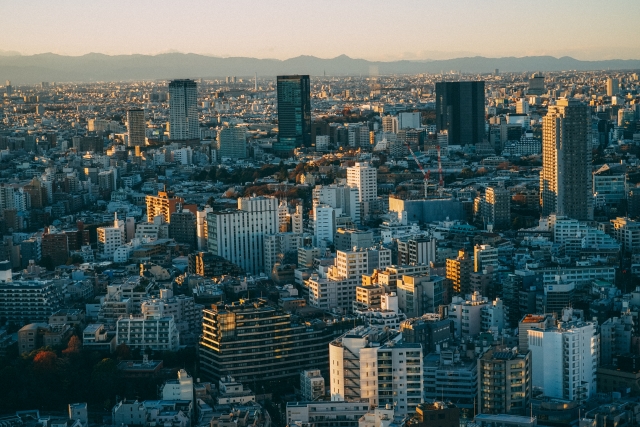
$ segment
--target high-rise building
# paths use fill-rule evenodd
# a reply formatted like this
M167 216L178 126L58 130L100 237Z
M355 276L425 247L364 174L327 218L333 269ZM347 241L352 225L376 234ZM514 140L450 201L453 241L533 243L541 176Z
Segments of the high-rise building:
M436 123L437 131L448 131L449 145L474 145L482 142L485 137L485 104L484 81L469 81L465 82L436 82Z
M227 304L220 302L204 310L203 323L203 334L200 340L200 371L207 379L216 380L229 375L239 382L248 383L269 381L298 379L301 371L307 369L326 368L328 364L328 346L334 335L324 322L310 323L300 322L290 314L268 304L265 299L248 300Z
M341 401L353 399L368 399L371 405L383 407L388 404L395 407L396 414L405 415L414 412L419 403L423 403L422 346L418 343L405 343L401 341L402 335L392 330L383 331L373 327L357 327L329 344L331 401Z
M177 212L173 212L170 217L169 232L169 236L179 243L188 244L190 245L191 250L197 248L197 231L196 216L191 211L185 210Z
M453 259L446 259L446 278L451 282L454 293L461 293L464 295L468 294L471 290L470 285L470 275L474 268L473 261L465 251L460 250L457 258Z
M482 214L484 225L492 225L497 229L501 229L508 228L511 224L511 195L508 189L497 187L487 187L482 205Z
M277 140L273 145L273 150L276 155L285 156L291 155L296 147L311 147L311 117L310 94L310 82L309 75L293 75L289 76L277 76L278 125L278 136Z
M278 216L278 199L271 197L238 198L238 209L228 209L210 212L207 216L208 232L208 249L212 254L221 256L226 259L243 268L249 274L268 273L264 271L264 235L277 233L279 229Z
M247 158L247 153L246 128L241 126L235 127L228 127L224 126L218 133L217 139L218 155L218 159L229 158L234 160L238 159Z
M478 412L485 414L506 414L523 415L529 410L532 388L531 376L532 368L531 352L519 353L509 349L492 348L478 359L478 378L479 382L478 393Z
M532 328L527 331L529 339L528 345L532 356L532 385L544 389L545 395L554 398L568 400L574 400L582 402L594 396L596 392L596 373L599 356L599 336L596 322L586 322L574 316L574 309L565 309L561 319L555 327L544 329Z
M583 103L574 99L559 99L556 105L549 107L547 115L543 118L543 166L540 175L540 196L541 212L543 216L555 213L579 220L587 220L592 218L593 214L591 200L591 146L589 137L590 119L588 107Z
M107 227L98 227L97 229L98 251L103 258L108 259L112 259L115 252L118 248L125 244L125 235L124 220L118 220L116 213L116 215L113 226Z
M545 87L545 79L543 75L539 73L534 73L529 80L529 87L527 93L529 95L541 95L546 92Z
M175 194L165 191L159 191L157 196L146 195L147 216L147 220L149 223L153 223L156 216L161 216L166 223L170 223L171 219L171 214L177 211L179 205L185 202L183 198L173 196Z
M424 275L416 276L404 276L398 282L397 289L399 308L409 317L419 317L426 313L435 313L440 305L444 305L444 293L445 289L443 277Z
M414 236L414 237L397 240L398 246L398 264L411 264L415 265L419 264L428 265L432 262L436 263L436 251L437 239L426 236Z
M138 147L145 146L145 130L146 126L145 122L144 109L129 109L127 112L127 129L129 138L128 141L128 145L132 147Z
M0 316L8 322L21 325L30 322L47 322L49 317L60 308L64 300L64 296L56 284L50 281L17 281L5 280L0 286ZM12 274L9 268L8 273Z
M360 224L360 214L361 214L359 193L357 187L334 184L329 185L317 185L313 190L313 200L321 204L326 204L334 208L340 208L343 214L350 216L355 224Z
M358 189L358 194L361 212L360 218L365 220L369 218L375 206L374 205L377 200L377 169L365 162L365 163L358 162L352 167L347 168L347 186Z
M169 111L170 115L169 124L169 136L171 140L188 140L200 138L198 113L197 104L197 85L194 80L183 79L179 80L174 80L169 83Z
M619 80L615 78L608 78L606 82L606 86L607 96L613 96L618 94L619 92Z

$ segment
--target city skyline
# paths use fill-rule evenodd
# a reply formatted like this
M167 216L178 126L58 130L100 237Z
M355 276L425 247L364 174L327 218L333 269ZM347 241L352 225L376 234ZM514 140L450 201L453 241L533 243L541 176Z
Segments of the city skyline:
M634 0L619 0L608 3L606 8L596 1L538 2L535 7L525 2L494 1L489 4L464 1L450 2L404 2L401 7L391 7L381 1L340 3L332 1L323 4L323 9L339 11L331 16L313 13L318 3L285 0L255 4L240 0L221 8L206 2L192 1L177 10L166 1L125 3L120 1L87 5L75 0L67 0L57 4L56 8L46 7L42 1L6 4L3 10L11 18L5 24L3 39L0 43L0 56L15 53L30 55L48 52L74 56L95 52L111 55L152 54L180 52L222 57L247 57L285 59L303 55L332 58L342 55L376 61L446 59L473 56L501 57L508 56L569 56L582 60L640 58L640 45L632 41L640 39L640 29L633 25L633 13L624 13L634 8ZM85 19L89 16L106 16L123 7L129 11L116 21L107 19ZM196 33L189 17L196 10L199 17L218 16L213 25L201 18ZM163 31L142 31L144 20L152 20L154 27ZM526 17L514 16L514 10L526 10ZM415 25L407 25L407 16L415 17ZM616 31L610 31L607 22L616 22ZM24 21L31 22L29 32L24 31ZM222 19L225 15L241 19ZM171 8L171 13L156 13ZM65 22L74 24L61 26Z

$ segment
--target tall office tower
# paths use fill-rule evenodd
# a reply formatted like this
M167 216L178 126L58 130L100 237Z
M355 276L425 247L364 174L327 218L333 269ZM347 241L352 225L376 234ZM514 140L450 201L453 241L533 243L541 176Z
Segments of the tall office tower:
M233 159L233 160L245 158L247 157L247 144L246 127L228 127L224 126L218 133L217 139L218 159L227 158Z
M210 212L207 216L208 238L208 248L210 252L226 259L243 268L246 272L252 274L263 273L270 273L264 271L264 235L277 233L279 229L278 218L278 199L271 197L238 198L238 209L228 209Z
M170 98L169 103L170 121L169 136L171 140L184 140L199 139L200 137L197 102L197 85L194 80L182 79L180 80L174 80L169 83L169 94Z
M464 250L460 250L457 259L446 259L446 277L451 283L453 288L453 292L459 294L466 295L471 292L470 283L470 275L473 270L474 266L473 260L469 256Z
M619 93L619 80L614 78L608 78L606 82L606 86L607 96L613 96Z
M353 167L347 168L347 186L358 189L358 193L361 212L361 220L368 220L374 208L374 205L377 200L377 169L366 163L357 162Z
M145 146L145 126L146 128L144 113L144 109L129 109L127 112L127 129L129 136L128 145L134 147L138 147Z
M335 336L332 330L326 326L324 322L305 323L276 307L269 305L268 300L256 299L227 304L220 302L203 311L203 330L199 346L200 372L209 380L216 380L229 375L239 382L250 384L261 382L298 379L302 370L320 368L324 371L328 364L328 345Z
M371 405L383 407L388 404L395 407L396 414L403 415L414 412L418 404L422 403L423 384L422 367L423 349L420 343L402 343L402 334L392 330L380 330L374 327L360 327L354 329L329 344L331 401L343 401L353 399L368 399Z
M555 327L543 329L533 328L528 330L528 345L532 355L532 385L544 389L545 395L554 398L583 402L594 396L596 392L596 372L599 356L599 336L596 322L586 322L575 317L573 309L564 309L562 319Z
M511 201L511 195L508 189L497 187L488 187L485 193L485 197L482 206L482 215L485 226L490 224L497 229L501 229L508 228L511 224L511 213L510 209Z
M159 191L157 196L146 195L147 216L147 220L149 223L153 223L156 216L162 216L164 222L169 223L171 222L171 214L177 211L178 205L184 204L184 199L177 197L171 192L163 191Z
M531 375L532 367L532 359L531 352L519 353L507 348L502 349L492 348L478 359L478 378L479 382L478 393L478 412L485 414L502 414L523 415L528 412L532 389Z
M277 76L278 125L278 136L277 140L273 145L273 150L276 155L285 156L291 155L296 147L311 147L311 117L310 94L310 82L309 75L294 75L290 76Z
M543 75L539 73L534 73L529 80L529 87L527 93L529 95L541 95L546 92L545 87L545 79Z
M574 99L558 99L557 105L549 107L547 115L543 118L543 166L540 176L540 193L541 215L546 216L554 212L574 219L583 220L591 219L593 214L591 204L591 147L589 135L590 119L589 110L586 104Z
M436 82L436 123L437 131L448 131L449 145L474 145L482 142L485 137L485 104L484 81L471 81L467 82Z

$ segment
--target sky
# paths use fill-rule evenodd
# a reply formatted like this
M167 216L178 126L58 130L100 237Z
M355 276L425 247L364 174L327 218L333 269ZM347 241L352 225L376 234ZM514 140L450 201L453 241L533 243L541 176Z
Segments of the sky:
M573 57L581 60L640 59L640 0L292 0L23 0L0 0L3 20L0 30L0 51L12 51L27 55L49 52L66 55L81 55L92 52L108 54L156 54L176 51L225 57L236 56L285 59L301 55L329 58L344 54L353 58L387 61L396 60L443 59L477 55L491 57L544 55Z

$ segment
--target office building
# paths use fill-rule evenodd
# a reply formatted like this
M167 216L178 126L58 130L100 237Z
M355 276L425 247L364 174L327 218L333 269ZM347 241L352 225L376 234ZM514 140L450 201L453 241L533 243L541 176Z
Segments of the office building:
M546 396L567 400L576 400L582 402L594 397L596 393L596 372L598 364L600 345L596 322L586 322L575 317L572 309L565 309L560 320L555 327L543 329L533 328L527 331L529 339L528 344L532 360L532 385L543 389Z
M400 112L397 117L398 128L399 130L406 129L421 129L421 112Z
M530 76L529 82L529 87L527 93L529 95L536 95L540 96L546 93L545 84L545 77L539 73L535 73Z
M332 243L337 230L337 218L341 216L342 211L339 207L338 209L326 204L314 204L313 209L313 217L314 215L313 224L315 245L323 247Z
M481 143L485 138L485 104L484 81L468 81L464 82L436 82L436 126L437 132L448 131L448 145L473 145Z
M170 223L172 214L177 211L178 205L182 205L185 201L181 197L177 197L171 192L163 191L159 191L157 196L148 195L146 196L147 218L147 223L154 223L154 218L160 215L165 223Z
M169 228L169 237L174 239L177 243L188 244L192 250L197 248L197 231L196 216L191 211L185 210L171 213Z
M550 314L539 315L535 314L526 314L520 321L518 325L518 338L519 336L518 351L523 354L529 350L529 345L528 330L535 329L543 330L555 326L555 318Z
M264 268L264 235L277 233L279 229L278 218L278 199L271 197L238 198L238 208L211 212L207 215L208 231L208 248L211 253L222 257L241 267L248 273L252 274L265 273Z
M203 333L199 344L200 371L205 378L212 380L218 380L224 376L232 376L236 381L246 383L282 380L298 380L301 370L328 367L328 344L333 338L332 332L324 322L303 322L289 314L268 304L265 299L243 300L231 304L217 303L204 310L203 325Z
M297 147L311 147L311 118L310 95L310 80L308 75L292 75L290 76L277 76L277 83L278 121L278 137L273 146L274 153L279 156L290 156Z
M230 127L225 126L218 131L217 141L218 159L223 159L227 158L233 160L242 159L247 157L247 144L246 127L242 126Z
M454 296L449 306L448 314L454 325L455 333L457 337L476 337L482 330L482 325L483 309L491 305L487 298L482 296L479 292L476 291L466 297L471 297L466 299L459 296Z
M478 359L478 377L479 381L478 394L478 413L487 414L502 414L523 415L529 411L532 388L532 359L531 352L519 353L507 348L500 349L493 347Z
M43 233L40 246L41 248L41 255L43 260L50 259L53 266L65 265L69 256L69 237L67 233L57 230L53 227L46 227L44 235Z
M374 327L357 327L329 344L331 401L341 401L355 399L368 399L371 405L383 407L388 404L395 407L396 414L405 415L414 412L417 406L423 402L422 392L423 388L422 362L423 354L421 345L416 343L403 343L401 334L392 330L381 330Z
M129 147L140 147L145 146L146 128L144 109L128 109L126 118L127 122L128 142Z
M199 123L197 103L197 85L194 80L182 79L180 80L172 80L169 84L169 112L170 116L169 135L170 140L187 140L200 139Z
M367 163L356 162L354 166L347 168L347 185L353 188L357 188L361 212L361 220L367 220L370 216L375 208L375 204L377 200L377 169Z
M434 401L432 402L420 404L416 409L416 413L411 420L409 425L413 427L460 427L460 409L455 405L451 403L447 403L440 401Z
M624 217L619 217L611 221L612 231L613 237L620 243L624 252L629 253L636 253L640 248L640 222L635 221Z
M579 220L587 220L593 218L591 187L591 142L589 137L590 123L590 117L588 107L583 103L575 99L559 99L556 105L550 106L547 113L543 119L543 166L540 175L540 194L541 214L545 216L555 213Z

